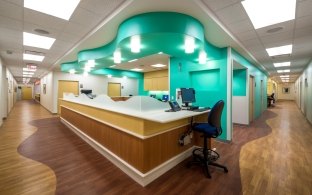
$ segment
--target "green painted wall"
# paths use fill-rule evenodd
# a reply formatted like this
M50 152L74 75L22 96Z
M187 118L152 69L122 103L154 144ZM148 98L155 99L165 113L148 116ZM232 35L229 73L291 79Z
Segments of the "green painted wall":
M255 80L255 85L254 92L255 90L254 99L254 107L255 105L254 112L254 117L256 118L260 116L263 110L264 111L267 107L267 94L266 96L267 88L267 73L266 73L258 68L237 52L233 49L231 55L233 59L234 60L248 69L248 78L250 74L251 75L254 76ZM261 80L263 85L262 100L261 98Z
M246 76L247 72L246 69L239 69L237 70L233 70L233 81L232 85L233 89L233 96L246 96L246 94L247 88L246 90L247 85L247 81Z
M208 61L208 63L204 65L191 62L180 58L170 57L170 95L175 97L176 89L178 88L185 87L189 88L190 87L194 88L196 92L196 101L195 105L202 106L207 106L212 107L216 102L220 100L224 100L225 106L222 115L222 125L223 133L219 138L224 140L226 139L227 129L226 106L227 108L227 76L226 72L227 62L227 52L226 48L218 50L218 55L220 55L220 59ZM207 55L212 55L215 53L211 52L211 53Z

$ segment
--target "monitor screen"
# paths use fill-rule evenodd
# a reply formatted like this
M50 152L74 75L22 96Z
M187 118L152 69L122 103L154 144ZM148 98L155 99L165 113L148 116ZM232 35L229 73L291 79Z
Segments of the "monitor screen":
M187 107L189 106L188 104L196 101L195 96L195 90L192 88L181 88L182 103Z
M169 97L169 95L163 95L162 97L162 101L168 101Z
M92 92L92 90L88 89L82 89L81 92L81 94L91 94Z

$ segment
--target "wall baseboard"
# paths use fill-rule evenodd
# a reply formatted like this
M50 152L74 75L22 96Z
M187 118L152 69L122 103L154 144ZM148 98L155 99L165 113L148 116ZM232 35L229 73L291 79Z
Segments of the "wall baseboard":
M76 134L96 150L105 157L109 160L116 166L119 168L130 177L138 183L144 187L178 164L193 154L192 153L194 146L174 157L165 162L146 173L143 173L136 169L106 148L87 135L79 129L70 123L66 120L64 118L60 117L62 123L64 124Z

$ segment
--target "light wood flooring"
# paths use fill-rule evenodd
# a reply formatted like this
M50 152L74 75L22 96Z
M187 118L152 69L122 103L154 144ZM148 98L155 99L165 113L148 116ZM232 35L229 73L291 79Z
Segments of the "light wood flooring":
M147 186L143 188L84 142L61 123L58 118L52 115L42 107L32 101L20 101L16 105L0 129L0 194L118 194L248 194L312 194L312 172L310 166L312 159L312 126L306 121L294 102L289 101L277 102L275 107L269 109L249 126L234 125L233 142L227 143L215 142L213 146L216 147L221 156L219 163L227 165L230 173L226 174L219 170L211 168L212 179L205 178L200 167L186 168L187 159Z

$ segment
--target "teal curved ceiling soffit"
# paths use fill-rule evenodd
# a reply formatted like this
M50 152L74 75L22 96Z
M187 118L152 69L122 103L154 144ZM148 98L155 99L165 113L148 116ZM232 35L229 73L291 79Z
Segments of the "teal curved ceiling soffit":
M95 60L95 67L89 72L92 74L110 74L107 72L111 72L108 67L114 64L113 53L118 49L121 53L121 61L126 62L130 60L136 59L162 52L171 56L185 59L197 63L200 51L205 51L207 55L207 60L213 60L221 58L221 49L210 44L205 38L203 25L196 19L190 16L184 14L172 12L151 12L137 15L130 18L121 23L118 29L116 37L112 41L107 44L97 48L83 50L78 53L78 60L73 62L68 62L61 64L61 70L67 72L71 69L75 69L77 73L81 73L84 71L84 67L88 60ZM139 35L141 42L141 48L139 53L132 53L130 47L130 38L135 35ZM193 53L185 54L184 43L187 36L195 38L195 49Z

